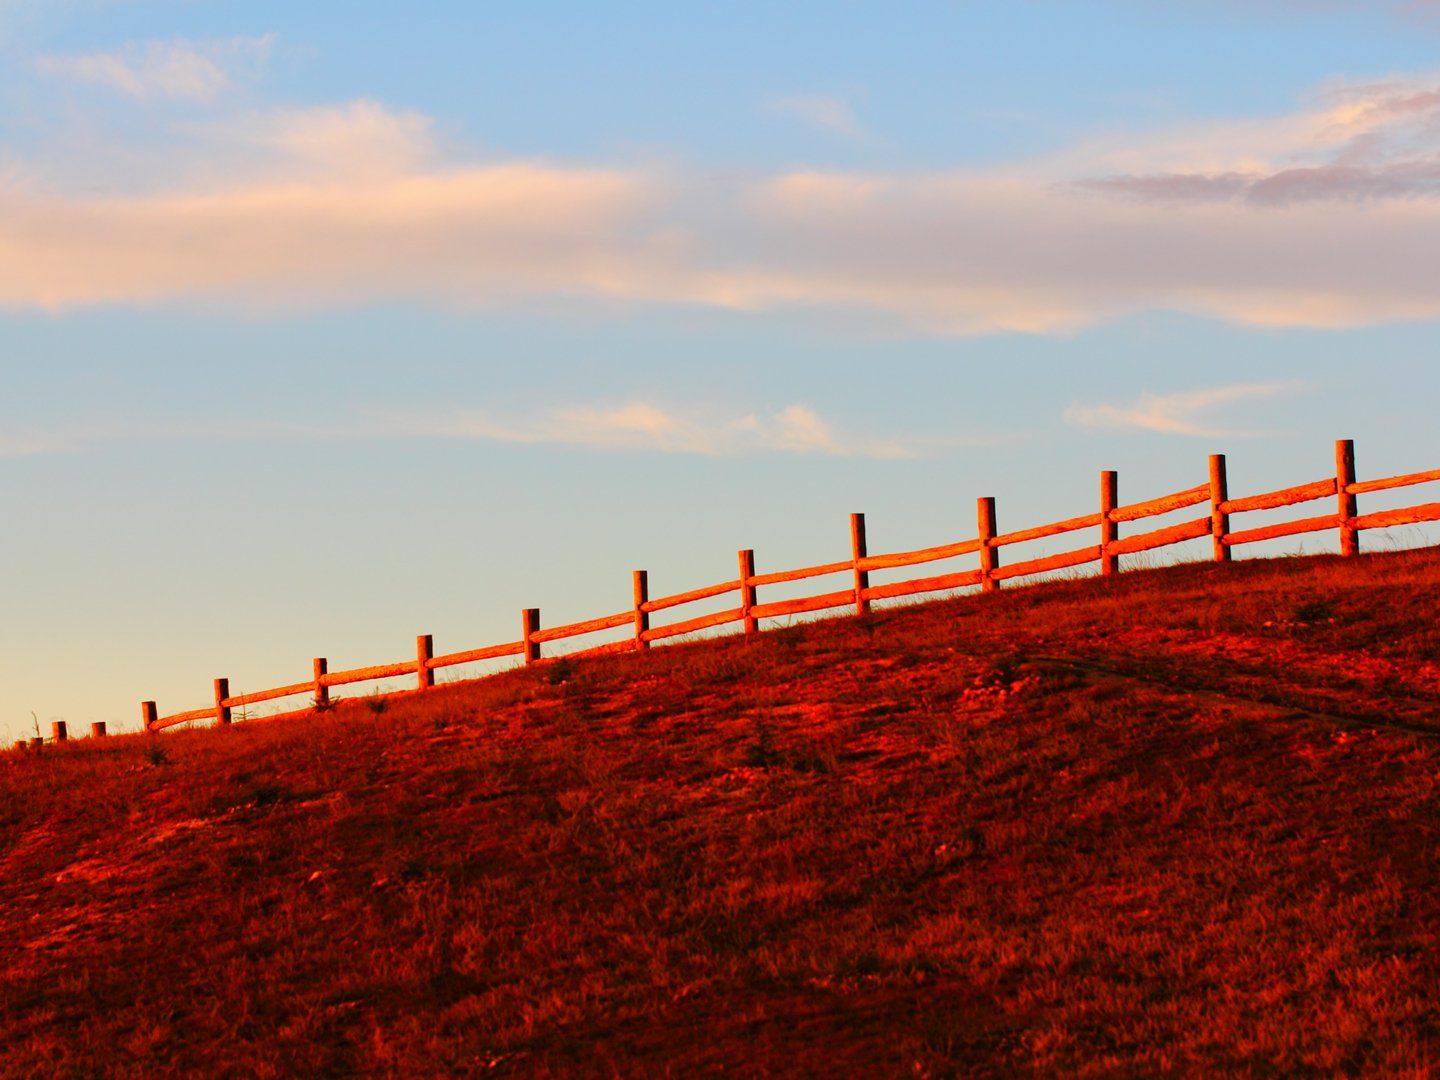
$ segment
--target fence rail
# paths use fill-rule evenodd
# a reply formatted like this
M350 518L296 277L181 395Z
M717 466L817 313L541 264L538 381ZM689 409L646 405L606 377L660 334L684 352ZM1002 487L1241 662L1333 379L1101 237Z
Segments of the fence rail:
M1112 471L1101 472L1098 512L1008 533L997 533L995 499L977 501L977 537L910 551L872 555L867 550L864 514L852 514L850 559L756 575L753 550L738 552L739 577L723 582L651 599L647 571L633 571L633 607L612 615L541 629L539 609L523 609L520 640L436 656L430 634L417 637L416 659L331 672L326 658L314 658L310 680L232 696L227 678L215 679L213 705L160 717L154 700L141 703L144 728L151 731L202 720L231 723L233 709L303 694L311 695L311 705L266 719L297 717L331 705L330 688L414 675L415 688L382 695L412 694L433 688L436 669L514 656L531 665L543 659L541 645L630 626L631 637L567 654L576 658L647 649L655 642L740 622L746 634L759 632L761 620L849 607L863 614L873 601L974 587L991 592L1005 582L1099 562L1103 576L1120 572L1120 558L1210 536L1214 561L1229 562L1234 548L1271 539L1337 529L1342 555L1358 555L1362 531L1440 521L1440 502L1359 515L1356 496L1440 481L1440 469L1357 483L1353 442L1344 439L1336 444L1335 475L1320 480L1234 500L1229 496L1225 455L1212 455L1207 483L1133 504L1118 505L1118 475ZM1100 542L1060 553L1004 565L1001 552L1011 546L1098 528ZM1230 525L1233 516L1289 507L1336 497L1336 512L1234 531ZM849 586L808 597L757 602L759 588L839 574L852 575ZM978 554L977 568L872 586L869 573L939 562ZM732 594L739 606L653 626L652 614ZM1120 538L1119 527L1208 503L1206 515Z

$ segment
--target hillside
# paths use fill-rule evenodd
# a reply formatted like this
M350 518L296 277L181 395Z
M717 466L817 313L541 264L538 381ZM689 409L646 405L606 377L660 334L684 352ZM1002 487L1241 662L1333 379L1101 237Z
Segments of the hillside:
M1440 1067L1440 739L1440 552L1188 566L1034 587L581 663L562 660L393 703L346 703L313 720L127 737L0 756L0 1075L376 1075L895 1074L1420 1073Z

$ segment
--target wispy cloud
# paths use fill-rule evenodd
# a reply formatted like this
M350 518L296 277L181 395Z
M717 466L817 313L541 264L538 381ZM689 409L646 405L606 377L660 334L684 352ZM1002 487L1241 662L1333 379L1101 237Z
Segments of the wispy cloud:
M1147 170L1141 153L1129 152L1126 171L1077 180L1076 187L1100 194L1175 204L1241 201L1260 206L1282 206L1305 201L1367 201L1440 196L1440 76L1356 84L1337 84L1324 90L1316 107L1280 120L1216 125L1175 136L1153 147L1155 170Z
M1169 435L1204 437L1239 437L1251 433L1217 425L1209 418L1212 413L1229 405L1303 393L1307 388L1306 383L1294 381L1237 384L1162 394L1143 392L1135 402L1128 404L1073 404L1064 411L1066 423L1083 428L1137 430Z
M646 250L634 220L652 201L648 177L616 170L557 167L525 162L463 167L428 165L427 119L362 102L341 108L244 117L202 133L225 154L247 140L264 152L260 175L236 182L134 196L72 197L46 193L16 179L0 191L0 305L36 305L54 310L94 303L159 301L181 297L224 299L245 307L299 307L406 295L455 303L482 303L549 295L624 295Z
M1430 183L1440 163L1440 76L1326 89L1320 104L1289 115L1085 141L1060 153L1002 166L921 173L798 170L777 175L711 175L684 170L527 161L457 161L436 142L431 118L372 101L220 118L179 131L161 165L190 160L138 192L95 194L93 160L68 195L63 175L20 167L0 180L0 306L49 308L183 300L261 310L340 305L399 298L449 305L546 304L685 305L881 320L904 331L946 335L1066 332L1138 311L1173 310L1249 325L1330 328L1440 315L1440 189Z
M157 421L138 429L103 423L76 424L71 430L0 437L0 460L64 454L134 442L272 441L283 439L363 442L380 439L429 439L563 447L595 452L633 452L718 457L782 454L886 460L918 458L962 446L988 444L996 441L979 434L964 439L911 436L894 440L847 431L803 403L768 409L744 409L664 403L635 399L496 413L460 407L426 407L404 410L358 408L328 423L282 419L223 419L203 424Z
M56 434L20 434L0 436L0 459L14 459L75 452L82 448L83 444L82 440Z
M36 69L44 74L105 86L135 98L170 98L204 102L214 99L238 71L254 71L265 64L275 40L274 34L255 37L235 37L223 40L191 41L180 39L132 44L116 51L62 56L42 56L36 60Z
M607 451L641 451L708 456L773 453L890 459L916 456L917 450L904 442L863 437L841 431L808 406L796 403L775 411L730 413L715 410L665 406L641 400L615 404L560 407L520 418L502 417L470 410L397 414L383 417L375 427L380 434L530 444L549 444Z
M1312 15L1319 12L1336 12L1355 11L1364 15L1380 14L1419 18L1427 21L1440 12L1440 0L1246 0L1242 3L1237 0L1220 0L1221 6L1240 10L1248 13L1287 10L1304 15Z
M235 150L273 178L326 175L350 184L383 175L416 174L435 163L434 119L416 111L393 110L374 100L362 99L338 105L256 111L190 126L209 143Z
M771 112L794 119L821 130L857 142L869 141L872 136L859 119L850 103L839 97L827 95L791 95L771 99L767 105Z

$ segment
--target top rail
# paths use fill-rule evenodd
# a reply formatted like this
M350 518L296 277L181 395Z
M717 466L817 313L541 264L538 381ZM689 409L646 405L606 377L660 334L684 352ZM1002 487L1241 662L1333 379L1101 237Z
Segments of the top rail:
M434 657L428 666L434 669L470 663L514 655L523 654L524 644L521 640L509 643L458 652Z
M947 559L979 551L982 545L979 539L966 541L910 551L863 557L854 564L858 570L865 571L902 567ZM841 564L848 568L852 564Z
M531 635L531 640L540 643L578 636L631 624L634 617L630 610L622 613L541 630Z
M398 663L372 666L328 673L320 677L317 681L322 687L331 687L369 681L391 678L406 674L417 673L419 665L417 661L405 661Z
M1383 479L1368 481L1347 485L1347 493L1353 495L1363 494L1440 481L1440 469L1437 469Z
M853 570L854 562L850 560L807 567L794 570L769 573L755 576L747 580L747 585L754 587L781 583Z
M647 613L658 611L692 602L719 596L740 589L742 583L737 579L644 602L640 606L641 611Z
M314 681L309 681L237 695L223 699L221 704L225 707L238 707L295 695L312 691L314 687Z
M989 541L989 546L997 548L1049 537L1098 526L1101 522L1101 515L1097 512L1054 523L998 535Z
M1337 481L1334 477L1327 479L1250 497L1226 501L1221 506L1222 512L1229 514L1279 508L1332 496L1337 493Z
M1191 507L1210 500L1210 488L1209 483L1139 503L1118 507L1109 513L1110 520L1117 522L1134 521L1171 512L1175 510Z

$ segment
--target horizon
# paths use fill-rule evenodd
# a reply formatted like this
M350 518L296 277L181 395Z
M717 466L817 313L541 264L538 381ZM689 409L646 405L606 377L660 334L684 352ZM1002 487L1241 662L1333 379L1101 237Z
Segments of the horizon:
M316 4L0 1L0 460L10 507L0 740L58 720L134 730L142 698L171 711L203 705L210 677L274 686L322 654L336 667L395 660L421 632L447 650L512 640L521 607L577 620L628 606L630 570L647 569L657 596L729 578L737 548L754 548L760 572L847 556L846 513L867 513L872 551L912 548L973 535L975 497L997 496L1003 530L1090 511L1098 470L1117 469L1126 503L1204 482L1207 454L1227 453L1233 491L1246 494L1325 477L1334 439L1355 439L1362 479L1433 468L1440 290L1440 4L1144 3L910 4L887 12L748 5L688 12L644 3L601 15L554 3L501 13L436 2L406 21Z

